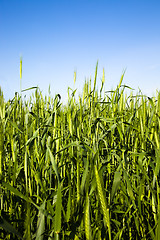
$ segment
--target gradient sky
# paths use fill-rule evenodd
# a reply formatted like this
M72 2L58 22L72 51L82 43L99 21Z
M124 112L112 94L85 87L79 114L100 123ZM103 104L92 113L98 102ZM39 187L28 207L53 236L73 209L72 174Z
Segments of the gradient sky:
M73 0L62 0L56 1L52 0L28 0L24 1L20 0L0 0L0 83L6 100L14 97L14 93L20 91L20 85L19 68L20 56L23 57L22 88L24 89L38 85L44 94L48 93L49 83L51 86L51 92L54 97L55 93L61 93L63 101L67 95L67 87L74 88L74 70L77 74L76 89L77 87L80 93L86 79L94 79L94 75L97 59L98 61L98 78L97 85L99 89L102 76L103 67L105 71L105 91L110 89L116 87L124 70L126 69L124 80L124 84L128 85L138 91L139 87L144 94L151 95L156 94L156 89L160 89L160 1L150 0Z

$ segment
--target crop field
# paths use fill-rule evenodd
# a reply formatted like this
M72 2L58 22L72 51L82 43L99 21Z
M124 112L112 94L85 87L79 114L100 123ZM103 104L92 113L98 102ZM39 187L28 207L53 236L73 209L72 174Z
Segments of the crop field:
M81 96L76 100L76 91L68 89L68 103L62 105L59 93L54 98L50 94L44 97L38 87L29 99L22 98L22 95L17 93L12 100L5 101L2 90L0 90L0 239L49 240L53 239L66 240L92 240L113 240L128 239L139 240L160 239L160 125L160 94L157 90L157 96L151 98L140 94L133 95L132 90L128 96L124 91L129 87L122 85L123 79L123 74L117 88L113 91L104 92L104 72L102 78L100 91L96 89L97 69L96 65L94 84L92 88L91 81L86 81Z

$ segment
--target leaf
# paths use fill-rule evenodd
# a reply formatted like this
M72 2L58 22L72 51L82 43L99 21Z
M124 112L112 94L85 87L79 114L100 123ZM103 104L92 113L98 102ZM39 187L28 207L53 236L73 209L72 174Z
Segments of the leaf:
M94 192L96 188L96 180L95 176L94 176L91 183L91 188L89 194L90 195L92 195L93 191Z
M39 131L40 128L38 128L34 133L32 137L31 138L27 140L26 145L25 143L26 146L36 138L37 138Z
M113 185L112 186L111 197L111 201L112 203L115 194L120 184L121 178L121 173L119 172L115 172L114 177Z
M25 196L15 188L9 184L5 182L2 181L2 185L12 192L16 195L28 202L32 203L32 200Z
M127 190L128 194L132 201L134 206L135 210L137 209L135 202L135 198L133 192L129 178L125 170L122 172L124 173L124 177L126 181L127 185Z
M67 205L66 219L67 222L69 222L71 211L71 188L69 188L69 193Z
M47 149L49 153L51 162L52 164L52 166L56 174L58 181L59 183L60 181L60 179L58 171L57 165L55 161L55 159L49 147L47 145Z
M45 210L45 205L46 201L44 201L40 207L40 209L38 215L37 230L36 236L36 240L43 240L44 236L43 233L44 235L45 227L45 216L42 212L41 210L44 210Z
M97 186L98 193L101 205L104 218L109 232L109 240L111 240L111 228L110 223L109 208L107 207L106 200L104 196L103 190L102 187L99 175L96 164L95 166L95 174Z
M52 219L53 219L52 217L47 210L43 209L36 204L28 197L27 197L20 192L15 188L9 184L5 182L2 181L2 185L5 187L17 196L26 201L33 204L38 210L42 211L42 212L47 218Z
M90 205L88 191L86 195L86 199L85 214L84 218L85 226L85 230L86 240L91 240L91 231L90 220L90 216L89 207Z
M81 194L83 194L84 187L85 185L86 179L88 175L88 169L89 161L87 161L85 169L82 176L81 187Z
M32 88L28 88L21 91L22 92L30 90L37 89L39 87L30 87Z
M16 123L10 120L9 121L13 127L17 129L19 132L23 133L18 127Z
M16 235L20 238L22 239L22 237L20 233L7 221L1 216L0 217L0 227L1 227L6 231Z
M62 197L60 184L58 185L57 194L56 206L55 215L55 226L54 230L55 228L55 233L58 234L60 233L61 229L61 217L62 201Z
M57 152L55 153L57 154L67 149L72 146L79 147L83 148L84 146L79 144L79 142L77 141L73 142L72 142L61 149Z

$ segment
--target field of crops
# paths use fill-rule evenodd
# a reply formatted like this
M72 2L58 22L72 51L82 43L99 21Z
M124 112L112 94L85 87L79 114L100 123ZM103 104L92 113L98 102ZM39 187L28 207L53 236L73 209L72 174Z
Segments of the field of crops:
M0 239L15 239L38 240L47 239L74 240L106 239L110 240L131 239L137 240L148 239L160 240L160 177L159 173L160 167L160 92L156 97L150 98L137 93L135 97L131 92L128 97L124 92L127 87L122 85L123 75L117 88L113 91L103 93L104 79L102 75L102 85L100 91L96 90L97 66L96 69L93 89L90 82L85 82L82 94L77 101L75 97L76 91L69 90L68 101L65 105L61 104L60 95L43 97L38 87L30 99L26 100L19 93L10 101L5 101L1 89L0 94Z

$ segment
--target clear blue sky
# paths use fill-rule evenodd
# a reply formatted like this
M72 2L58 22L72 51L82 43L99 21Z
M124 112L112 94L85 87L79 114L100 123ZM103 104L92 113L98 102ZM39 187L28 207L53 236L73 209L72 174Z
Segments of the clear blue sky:
M150 0L76 0L62 0L56 1L52 0L28 0L24 1L18 0L0 0L0 85L4 93L5 99L14 97L14 92L20 91L19 63L21 54L23 58L22 89L38 85L45 95L48 93L48 88L50 83L52 94L60 93L63 99L66 97L68 85L73 88L74 71L77 71L77 78L76 87L81 92L85 79L94 78L94 73L97 60L99 61L98 74L98 80L97 84L100 86L103 68L105 71L105 90L109 90L118 84L122 73L126 69L124 83L134 88L138 91L138 87L146 94L151 95L156 92L156 88L160 90L160 1Z

